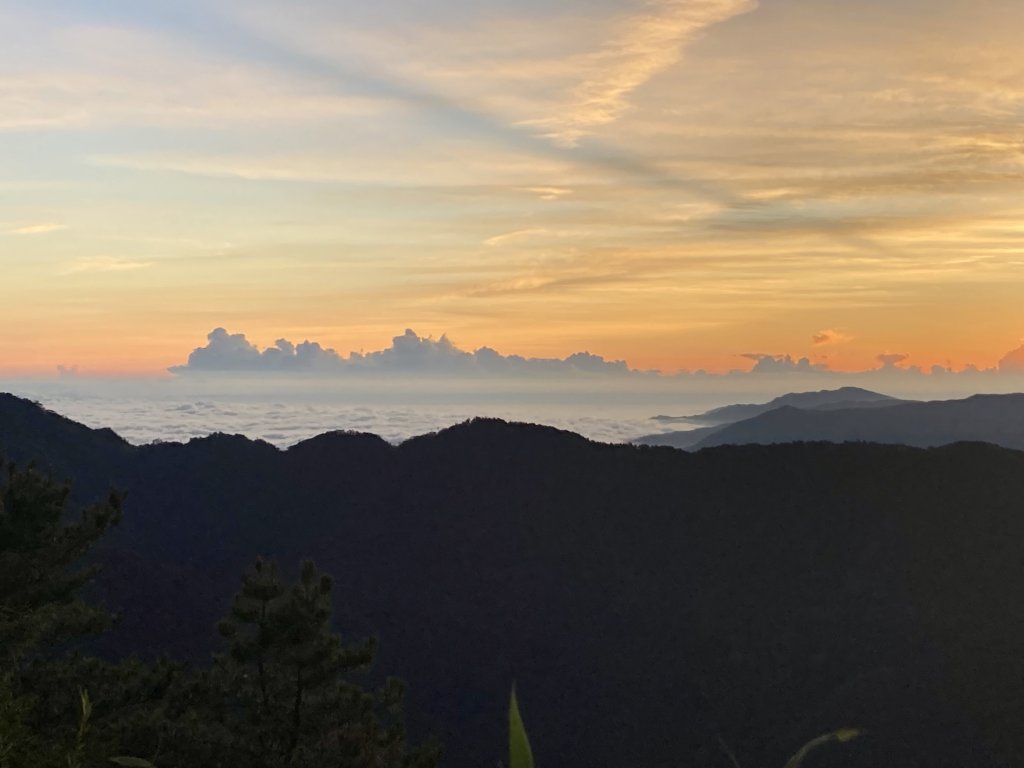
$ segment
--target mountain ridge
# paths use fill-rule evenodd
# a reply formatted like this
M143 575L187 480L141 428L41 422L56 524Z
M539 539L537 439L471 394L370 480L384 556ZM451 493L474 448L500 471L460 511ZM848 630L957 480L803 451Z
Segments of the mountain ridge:
M959 442L988 442L1015 450L1024 449L1024 394L980 394L961 399L932 401L897 401L878 407L807 409L784 405L739 421L710 427L648 435L632 441L641 444L670 446L687 450L694 450L728 444L766 444L821 441L836 442L854 441L887 444L903 444L919 447L934 447Z
M105 568L94 593L123 615L119 627L96 646L109 657L129 652L202 660L218 645L214 625L226 611L242 570L258 554L278 559L286 571L306 555L336 577L339 627L348 638L374 633L381 639L377 671L408 680L408 723L414 740L432 731L448 746L447 766L491 764L500 756L507 689L516 680L537 754L558 765L721 766L720 735L745 764L782 764L796 745L837 726L860 726L870 731L860 744L826 756L834 765L875 765L883 755L904 766L987 766L1024 757L1024 739L1006 723L1024 718L1024 610L1004 586L1024 581L1024 454L988 445L963 444L925 450L898 446L815 444L724 446L690 454L672 449L595 443L563 430L480 419L394 446L368 435L326 434L284 451L237 436L131 447L26 403L0 398L0 451L21 462L42 454L85 502L115 483L127 491L124 520L100 548Z
M859 387L845 386L836 389L786 393L765 403L755 404L750 403L727 405L698 414L687 416L656 416L652 418L663 423L685 422L712 426L746 419L786 405L808 409L818 409L860 407L883 407L887 405L906 401Z

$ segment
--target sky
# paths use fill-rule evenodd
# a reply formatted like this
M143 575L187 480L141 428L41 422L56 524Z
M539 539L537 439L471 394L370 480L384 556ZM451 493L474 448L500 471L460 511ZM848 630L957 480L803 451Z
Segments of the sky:
M551 360L586 351L637 369L730 371L785 357L841 372L886 366L992 367L1023 342L1024 308L1024 3L1014 0L399 0L377 3L312 0L5 0L0 15L0 375L80 373L166 376L220 327L264 349L281 339L312 340L343 353L386 349L406 328L464 349Z

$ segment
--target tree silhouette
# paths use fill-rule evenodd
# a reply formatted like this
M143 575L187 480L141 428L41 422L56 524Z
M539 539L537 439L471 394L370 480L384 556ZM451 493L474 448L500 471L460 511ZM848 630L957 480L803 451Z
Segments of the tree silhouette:
M110 622L107 612L85 605L78 596L78 590L95 575L96 567L80 566L82 559L109 527L121 518L121 496L112 490L108 501L85 508L77 522L65 522L65 509L70 491L69 485L55 481L31 468L22 471L8 464L6 482L0 493L0 658L3 670L10 670L26 655L43 646L68 637L102 629Z
M220 748L250 766L272 768L283 766L425 766L436 764L440 751L432 747L409 751L400 715L404 686L392 678L377 692L368 692L348 679L352 673L369 667L377 644L371 639L347 646L330 628L332 578L319 572L311 560L302 562L299 580L291 585L282 584L275 564L258 559L246 573L229 615L218 627L227 647L204 680L206 702L216 731L224 742Z
M69 487L33 470L0 465L7 479L0 489L0 768L42 768L105 763L112 754L145 755L161 768L244 765L253 768L433 768L441 755L437 746L408 750L401 714L404 685L390 678L379 691L366 691L348 678L371 664L377 644L372 639L346 646L330 628L332 581L309 561L303 561L296 584L281 583L275 564L259 560L246 572L228 617L218 625L227 647L210 667L194 669L164 660L151 665L131 658L114 665L89 657L49 653L61 643L107 627L112 619L104 610L84 604L78 593L97 571L81 562L107 529L120 519L122 497L113 491L106 502L85 508L76 521L67 521ZM144 765L141 758L119 758L123 764Z
M121 518L121 496L113 491L106 502L87 507L74 522L65 521L69 487L31 468L24 470L0 463L0 472L7 474L0 492L0 766L47 765L66 756L63 729L52 729L45 716L44 697L29 673L31 668L55 643L106 628L111 617L101 609L88 606L79 598L79 589L93 577L97 569L80 563L106 530ZM78 733L79 748L84 734Z

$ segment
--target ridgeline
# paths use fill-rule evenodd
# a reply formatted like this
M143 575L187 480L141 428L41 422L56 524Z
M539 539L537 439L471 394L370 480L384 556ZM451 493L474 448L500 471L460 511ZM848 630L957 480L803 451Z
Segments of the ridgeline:
M123 615L118 627L98 640L101 653L207 659L242 572L259 553L291 569L304 556L335 577L335 621L345 637L379 637L378 668L406 679L410 738L435 734L447 747L443 766L492 766L503 754L506 694L515 680L536 754L549 766L725 766L719 738L730 744L743 766L781 765L797 743L842 726L867 729L854 744L823 749L807 766L987 766L1024 765L1024 454L976 442L926 450L892 445L807 443L719 447L689 454L672 449L600 444L551 428L480 419L393 446L372 435L330 433L284 450L234 435L134 448L107 430L91 430L16 397L0 395L0 453L21 464L32 460L71 482L81 501L103 495L111 484L127 492L122 521L98 547L103 569L92 595Z

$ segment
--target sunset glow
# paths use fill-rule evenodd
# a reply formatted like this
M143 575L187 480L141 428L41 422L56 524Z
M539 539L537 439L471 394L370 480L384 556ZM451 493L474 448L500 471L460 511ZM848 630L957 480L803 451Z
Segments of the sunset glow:
M406 328L473 350L487 345L504 354L560 358L584 350L643 369L725 371L752 366L745 354L793 355L843 371L876 369L881 354L906 354L906 365L991 368L1024 337L1024 3L995 0L568 0L564 2L429 0L365 3L192 0L161 2L41 0L0 5L0 324L0 374L52 374L59 364L86 373L165 375L219 326L244 333L261 347L311 338L342 353L384 349Z

